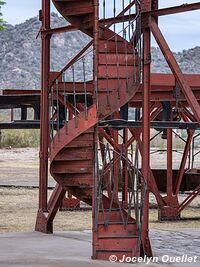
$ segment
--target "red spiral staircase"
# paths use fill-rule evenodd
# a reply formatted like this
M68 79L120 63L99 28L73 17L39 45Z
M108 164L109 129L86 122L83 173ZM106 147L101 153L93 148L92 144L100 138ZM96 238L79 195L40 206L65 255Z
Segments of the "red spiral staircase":
M139 53L136 47L124 36L125 28L121 35L111 30L110 27L114 22L109 22L103 25L98 21L98 1L85 0L83 1L54 0L53 2L60 14L76 28L88 35L92 38L93 72L93 80L83 82L79 83L74 80L68 83L59 78L53 83L51 95L51 107L58 105L56 114L52 115L53 124L52 129L52 135L50 149L50 171L57 183L57 189L62 197L66 190L74 196L84 202L93 206L93 258L108 260L111 255L116 255L119 260L124 255L133 257L141 255L141 249L142 245L141 238L140 226L133 217L130 210L123 206L119 199L120 193L112 188L112 194L107 194L105 190L99 190L100 186L95 181L97 173L96 162L98 155L98 122L111 118L114 113L118 114L120 109L132 99L140 87L140 74L138 62ZM60 123L59 112L60 104L71 114L68 119ZM65 93L71 94L71 98L66 100ZM74 67L72 63L72 75L74 77ZM85 103L80 97L84 94ZM131 27L131 19L130 17L128 27ZM81 59L82 54L77 57L77 61ZM99 24L98 30L93 26ZM63 93L63 87L67 86ZM125 16L122 12L120 16ZM58 128L54 127L54 122Z
M35 95L37 91L15 90L4 90L2 97L3 108L11 107L6 96L11 95L12 108L22 104L22 120L27 119L26 112L27 107L33 106L37 118L40 122L40 144L39 205L35 229L40 232L53 233L53 221L58 210L63 207L62 203L70 203L70 207L80 205L80 200L92 206L93 258L111 260L124 256L152 255L149 239L149 191L155 195L159 211L159 220L178 220L182 212L200 192L200 184L195 182L191 192L180 204L178 197L184 181L184 175L199 177L199 170L194 168L194 159L196 155L194 141L200 134L194 135L200 121L199 94L199 75L184 75L159 27L159 17L200 9L200 3L159 8L159 0L112 0L52 0L59 13L71 24L57 28L51 28L51 0L42 0L42 9L38 15L42 25L40 30L42 47L41 60L41 90L33 101L30 95ZM51 49L50 40L53 35L77 30L81 31L92 40L58 72L50 72ZM155 176L157 170L151 170L150 161L150 141L161 133L162 137L167 139L167 169L160 172ZM151 34L153 35L173 74L151 74ZM180 139L186 143L177 175L173 170L173 129L187 129L187 140ZM14 121L10 124L2 124L3 129L21 127L38 127L39 122L23 121L19 123ZM57 183L50 197L48 197L48 184L49 170ZM128 108L135 108L135 120L131 122L128 118ZM161 195L157 181L166 184L166 196ZM150 139L150 127L161 131ZM192 159L186 168L187 158L190 154L192 142ZM21 96L28 96L27 104L21 100ZM138 163L139 152L141 156L141 164ZM41 105L39 109L38 101L39 96ZM69 198L64 197L67 190Z

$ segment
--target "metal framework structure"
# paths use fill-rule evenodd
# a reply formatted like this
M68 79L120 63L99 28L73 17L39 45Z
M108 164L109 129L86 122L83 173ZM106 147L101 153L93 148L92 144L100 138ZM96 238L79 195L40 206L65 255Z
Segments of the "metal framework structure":
M8 125L14 128L39 128L39 119L41 132L40 147L40 165L39 206L36 223L36 230L47 233L53 233L53 220L65 197L67 191L69 195L68 206L78 206L80 200L92 206L93 232L93 259L107 259L114 254L120 259L122 255L131 256L151 256L152 252L149 237L149 191L155 195L158 205L160 220L178 219L181 212L200 192L200 183L194 183L190 188L191 192L183 202L179 203L178 196L185 177L199 179L199 172L193 166L195 156L194 141L197 137L193 138L196 130L200 128L200 76L183 74L158 25L158 17L200 9L200 2L197 3L158 9L158 0L123 0L119 1L93 0L52 0L59 13L71 24L60 28L51 28L50 17L50 0L42 0L42 9L40 13L42 49L42 78L41 91L23 91L5 90L0 98L2 108L15 107L23 107L22 120ZM51 35L78 30L88 35L91 41L58 72L51 72L50 67L50 45ZM153 171L150 165L150 128L157 129L167 141L167 170ZM151 35L152 33L173 74L151 74ZM187 138L179 170L175 172L173 168L173 129L187 129ZM48 175L49 169L57 184L52 194L48 200ZM28 105L34 108L36 121L32 122L24 121ZM159 182L164 175L166 183L164 189L166 196L161 195ZM129 120L130 108L134 109L135 119ZM5 104L3 98L10 95L10 103ZM0 124L1 129L9 127L5 124ZM186 168L188 154L191 160ZM190 151L193 142L192 158Z

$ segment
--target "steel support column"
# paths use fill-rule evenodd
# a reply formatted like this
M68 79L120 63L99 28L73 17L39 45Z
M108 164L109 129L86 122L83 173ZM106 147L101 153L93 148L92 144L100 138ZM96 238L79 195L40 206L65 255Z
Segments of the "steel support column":
M41 217L45 216L43 212L47 212L48 182L48 157L49 135L49 83L50 61L50 40L51 36L41 32L42 43L42 47L41 70L41 98L40 133L40 158L39 181L39 207L35 230L41 231L41 224L40 226ZM42 0L42 18L41 16L42 24L42 29L46 30L50 29L50 0ZM45 225L42 231L46 232Z
M94 128L94 139L95 157L93 161L93 179L92 183L93 187L92 192L92 259L97 259L98 237L98 229L97 222L98 220L97 215L98 205L97 200L98 180L99 176L98 167L98 129L96 125ZM93 21L94 25L93 32L93 43L94 47L93 56L93 86L94 84L93 99L94 103L96 103L97 113L98 111L98 99L97 95L98 89L98 56L99 34L99 4L98 0L94 0L93 2L94 8L94 16Z
M149 191L153 192L157 200L161 214L161 218L176 218L181 211L200 191L199 185L179 207L178 202L178 196L193 132L196 126L190 122L184 124L189 134L175 187L173 189L172 152L172 128L181 127L182 123L170 121L162 123L167 132L167 196L163 197L160 193L153 174L150 168L150 117L158 117L162 108L158 101L169 101L179 110L181 104L185 104L185 111L180 111L179 115L184 112L183 118L188 118L192 121L200 121L200 113L199 104L200 96L198 79L187 75L183 75L158 26L158 16L196 9L200 7L200 3L179 6L171 8L158 9L158 0L131 1L125 9L125 1L122 2L122 11L116 17L116 9L117 1L114 1L113 12L113 17L106 19L107 10L105 0L103 4L105 16L104 20L99 20L99 0L76 2L53 0L59 12L73 25L56 29L50 29L50 0L42 0L42 10L40 17L42 24L41 32L42 42L42 76L40 129L41 127L40 152L40 174L39 207L36 225L36 230L44 232L53 232L53 221L68 188L75 195L92 206L93 226L93 258L108 259L108 253L115 251L113 246L119 254L127 249L127 255L133 253L139 257L138 242L141 249L141 256L152 256L151 246L149 238ZM84 48L59 72L50 73L50 42L51 34L78 29L86 33L91 37L92 41ZM128 242L124 233L128 233L128 224L129 216L126 205L118 205L121 189L119 181L119 171L122 165L122 199L125 204L130 202L130 211L132 207L128 195L130 191L128 170L134 169L128 158L128 148L135 139L137 143L142 157L142 174L137 177L137 188L140 197L140 181L141 183L141 201L138 206L141 211L138 222L134 231L138 239L137 244L133 243L128 246L129 241L136 242L128 235ZM125 103L130 106L142 108L142 121L131 124L125 121L121 128L125 128L123 144L121 145L119 125L115 126L111 130L108 125L106 131L100 129L102 121L112 119L113 114L118 112ZM83 57L83 72L85 77L85 57L90 46L93 54L93 82L87 81L84 77L84 82L62 82L61 76L66 74L70 67L74 68L74 64ZM151 57L151 30L154 35L174 75L165 76L161 75L151 75L150 71ZM48 176L48 156L51 143L50 157L51 161L51 174L58 182L47 204ZM55 82L58 86L51 94L52 101L51 106L55 107L54 101L57 100L57 110L52 115L52 134L49 130L49 90ZM122 36L111 30L110 25L121 23L125 26L128 20L131 33L127 42L126 29ZM104 150L103 137L109 142L108 151L113 146L113 158L108 160L103 154ZM88 143L90 152L78 159L80 148L88 149L82 146L82 142ZM75 119L69 115L67 119L63 120L64 108L75 114ZM110 220L113 225L107 223L104 219L105 212L110 216L110 211L115 221ZM177 82L182 92L179 96L174 97L173 92ZM73 94L74 100L67 100L62 96L66 86L68 95ZM101 142L102 161L98 159L99 155L98 148L98 142ZM136 14L132 14L130 7L136 3ZM74 159L71 165L71 156L69 151L74 151ZM133 136L128 140L128 126ZM99 164L105 161L102 174ZM84 182L82 170L88 174ZM82 97L84 87L85 103L83 106ZM160 127L156 122L152 122L156 129ZM54 121L57 122L56 134L54 130ZM108 180L107 193L105 189L106 179ZM127 215L127 223L123 220L124 214ZM115 64L118 68L117 72L113 71ZM118 224L121 215L123 224ZM130 219L133 228L136 222ZM116 236L120 228L122 235ZM69 200L77 202L70 196ZM125 78L127 89L125 93ZM121 208L125 209L120 215ZM125 65L127 74L124 74ZM137 247L135 253L133 247ZM114 242L113 235L107 236L114 233Z
M143 186L144 208L142 232L143 254L148 256L152 256L151 246L149 239L149 189L150 171L149 173L150 165L150 87L151 89L150 82L150 75L151 43L150 38L151 40L150 28L143 29L143 56L144 60L143 64L143 97L142 118L143 122L142 139L143 143L142 156L142 173L145 180L147 184L147 191L145 192L144 184Z
M173 182L172 177L173 179L172 167L173 169L172 162L173 155L172 152L172 129L167 129L167 197L169 202L172 197L173 193Z
M118 185L119 175L119 159L121 159L117 156L119 155L114 151L117 151L118 143L118 131L114 131L113 136L114 141L116 145L115 147L114 145L113 160L113 168L114 178L115 194L114 198L117 204L118 200L118 193L119 189Z
M127 207L128 199L128 165L127 161L124 160L123 165L123 175L122 179L123 183L122 196L123 206L126 207ZM127 128L123 130L123 154L124 154L127 159L128 157L128 147L126 146L128 143L128 130Z
M178 195L174 195L173 192L173 160L173 144L172 129L167 129L167 170L166 189L167 196L163 197L163 200L165 200L165 204L160 206L159 204L158 206L158 221L168 220L172 220L177 219L178 198Z

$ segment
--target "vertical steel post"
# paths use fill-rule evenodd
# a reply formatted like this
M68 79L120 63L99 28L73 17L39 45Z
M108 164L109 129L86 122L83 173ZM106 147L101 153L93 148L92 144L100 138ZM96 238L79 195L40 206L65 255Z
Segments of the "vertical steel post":
M173 193L173 187L172 180L173 176L172 167L172 129L167 129L167 197L169 202L172 197Z
M119 186L118 182L119 178L119 161L117 160L118 156L118 155L115 151L117 150L118 142L118 131L114 131L113 136L114 141L116 145L115 147L114 145L113 160L113 164L114 180L114 189L115 191L114 198L116 202L117 203L119 196L118 197L119 190Z
M145 180L147 184L147 190L145 193L145 187L144 182L142 188L142 196L144 203L143 209L142 230L142 249L141 254L142 256L146 255L148 256L152 256L151 245L150 246L149 235L149 189L150 171L149 173L150 167L150 88L151 90L150 79L151 49L151 33L149 27L149 22L150 16L141 18L145 20L145 25L146 26L142 25L143 31L143 77L142 75L143 83L143 90L142 95L143 99L142 112L142 173ZM141 8L142 12L147 11L151 11L152 5L151 0L146 1L142 0L141 3Z
M128 180L129 176L128 169L128 162L126 159L123 163L123 183L122 198L124 206L125 207L127 206L128 202ZM127 145L128 141L128 128L125 128L123 131L123 152L127 159L128 159L128 149Z
M39 209L43 212L47 211L47 200L48 178L48 155L49 133L49 83L50 61L50 40L51 36L45 33L41 33L42 43L42 47L41 70L41 113L40 118L41 116L40 125L40 159L39 182ZM42 0L42 29L50 29L50 0Z
M147 182L147 186L149 186L149 181L150 175L149 171L150 167L150 87L150 69L151 47L151 36L149 27L143 30L143 57L144 61L143 70L143 100L142 117L143 121L142 138L143 143L142 156L142 171L144 178ZM148 188L146 193L143 192L144 198L144 203L142 232L143 252L145 255L152 256L151 248L148 235L149 227L149 193ZM144 187L143 190L144 192Z
M11 119L11 123L14 119L14 109L12 107L11 112L11 118L10 116Z
M98 246L97 233L97 227L96 222L98 219L97 201L98 179L98 128L96 125L94 128L94 145L95 149L94 170L93 181L92 202L92 223L93 221L92 228L92 258L95 259L97 258L97 250ZM96 103L97 113L98 116L98 56L99 34L99 0L93 0L94 12L94 16L93 21L94 25L93 32L93 81L94 85L93 98L94 103Z

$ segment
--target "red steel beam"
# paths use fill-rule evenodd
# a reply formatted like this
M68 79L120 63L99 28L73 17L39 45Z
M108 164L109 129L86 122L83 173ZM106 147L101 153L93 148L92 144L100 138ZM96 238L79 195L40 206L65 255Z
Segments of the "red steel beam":
M176 79L174 75L172 74L171 74L152 73L151 74L151 90L155 90L160 88L162 91L162 88L171 88L176 86ZM200 75L198 74L183 74L186 81L189 83L190 87L194 88L195 89L200 89Z
M196 3L188 4L185 4L177 6L170 7L161 9L154 10L150 12L149 13L154 16L159 16L175 14L184 12L188 11L192 11L200 9L200 2Z
M41 93L41 90L35 89L36 90L20 89L4 89L0 90L0 96L5 95L34 95L38 94L37 95Z
M144 40L143 45L143 56L144 60L143 73L143 96L142 119L142 157L142 173L145 180L147 184L147 190L148 191L144 192L145 188L144 182L142 188L142 194L144 198L143 218L142 231L142 239L144 254L148 256L152 256L151 247L148 234L149 228L149 191L150 171L149 173L150 165L150 92L151 88L150 83L150 65L151 41L151 35L150 30L151 29L147 28L143 30L143 36Z
M151 93L155 93L156 92L162 96L161 92L172 92L176 84L176 81L174 76L175 75L171 74L151 73ZM0 91L0 95L29 95L40 94L41 91L38 89L31 90L25 89L3 89L1 90ZM198 74L184 74L184 76L190 87L192 88L193 92L199 91L200 93L200 75ZM65 89L69 94L69 92L73 92L73 84L72 82L68 82L67 84L66 82L66 89ZM77 81L76 86L76 90L82 92L83 92L83 83ZM93 88L92 82L87 82L87 89L88 93L92 92ZM64 91L64 82L63 84L60 80L58 84L59 91ZM55 73L53 76L53 73L49 73L52 78L52 82L59 73ZM139 92L140 94L142 91L142 86Z
M151 114L151 120L153 120L159 115L163 108L160 104L158 107L157 105L155 110L153 110L153 112Z
M171 199L173 194L173 183L172 185L173 180L173 176L172 155L173 157L172 150L172 129L167 129L167 196L169 203Z
M136 14L132 14L128 15L123 15L125 16L121 15L119 17L119 15L114 18L114 17L103 19L102 18L99 22L100 25L105 26L107 27L105 28L109 28L113 23L117 24L116 23L126 22L127 21L134 20L136 18Z
M39 209L43 212L47 211L47 202L48 174L48 156L49 134L48 130L49 128L49 83L50 61L50 36L42 36L42 64L41 75L42 79L41 84L41 99L40 134L40 159L39 182ZM50 29L50 0L42 0L42 28L46 29Z
M97 93L98 89L98 77L97 79L98 73L98 53L99 39L98 41L99 35L99 11L98 0L93 0L93 10L94 14L93 23L93 39L91 45L93 44L93 80L94 87L93 94L93 101L96 105L97 113L98 111L98 107L97 103L98 103L97 95L94 95ZM97 259L98 237L98 235L95 224L95 216L99 217L98 216L97 208L96 203L96 199L98 188L98 175L94 175L94 178L92 182L93 183L92 196L92 257L93 259ZM94 145L95 153L98 153L98 132L97 123L94 128ZM98 169L96 169L98 165L97 162L97 158L95 154L95 158L93 162L94 166L94 173L97 174Z
M115 20L116 20L121 17L122 17L126 16L124 15L134 4L135 6L135 0L132 1L132 2L127 5L124 9L125 10L121 10L123 11L121 12L116 16ZM112 22L110 22L107 26L106 24L106 28L108 28L112 26L114 22L113 20Z
M175 101L174 94L173 92L175 88L175 78L173 74L153 74L155 73L151 74L151 101L165 101L163 100L170 101ZM184 76L187 81L192 89L193 92L198 101L200 100L200 75L194 74L196 75L184 74ZM142 89L142 85L139 91L138 91L132 100L132 104L143 101L142 100L142 94L141 96ZM186 99L183 93L181 92L179 98L178 96L179 101L186 101Z
M52 223L57 212L60 207L61 204L63 199L65 196L66 191L62 186L57 183L54 189L48 202L48 210L47 223L51 224Z
M166 41L155 20L156 19L151 19L150 27L153 34L165 58L177 81L193 111L196 116L198 120L199 123L200 121L200 106L190 87L183 74L177 62Z
M52 35L53 34L57 34L65 32L70 32L78 30L75 26L71 25L66 26L57 28L53 28L52 30L52 28L48 29L41 29L40 32L43 33Z
M184 104L183 106L183 103L178 104L184 109L184 113L192 122L196 122L196 118L194 116L188 109Z
M178 209L178 213L179 215L181 211L192 202L193 199L199 194L200 194L200 185L198 185L189 195L180 205Z

